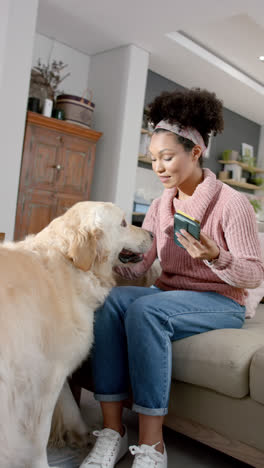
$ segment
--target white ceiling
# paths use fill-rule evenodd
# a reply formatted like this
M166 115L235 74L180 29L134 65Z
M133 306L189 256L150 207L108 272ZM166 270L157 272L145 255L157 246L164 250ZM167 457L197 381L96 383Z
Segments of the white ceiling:
M133 44L150 52L150 69L163 76L186 87L203 87L215 92L223 100L226 107L264 126L264 64L258 60L258 55L264 55L264 0L187 0L183 2L178 0L165 0L161 1L144 0L39 0L39 7L37 23L37 32L64 43L89 55L125 45ZM231 76L195 53L169 39L165 34L181 31L197 43L256 81L263 86L263 92L256 91L238 79Z

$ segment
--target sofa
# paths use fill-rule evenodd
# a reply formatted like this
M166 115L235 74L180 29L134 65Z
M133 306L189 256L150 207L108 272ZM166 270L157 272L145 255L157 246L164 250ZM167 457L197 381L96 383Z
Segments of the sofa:
M196 335L177 341L172 344L173 357L172 362L172 378L169 411L165 419L165 425L170 428L249 464L254 467L264 467L264 315L264 304L259 304L255 317L246 321L242 329L216 330ZM75 396L81 386L92 391L92 385L89 361L87 361L74 375L71 383ZM125 406L131 406L129 402Z
M233 329L215 330L185 338L172 343L172 376L169 411L165 418L165 425L170 428L238 459L254 467L264 467L264 303L260 303L264 295L264 280L259 287L253 290L248 290L248 297L246 301L246 314L247 318L242 329ZM75 373L71 382L74 393L80 397L80 386L92 391L91 371L87 360L82 367ZM259 233L262 250L264 255L264 233ZM146 286L153 281L153 277L149 275ZM154 276L158 274L157 264L154 270ZM128 407L132 402L127 402Z
M216 330L186 338L172 344L173 353L172 378L169 411L164 422L166 426L234 457L249 464L254 467L264 467L264 314L264 304L259 304L255 317L246 321L242 329Z

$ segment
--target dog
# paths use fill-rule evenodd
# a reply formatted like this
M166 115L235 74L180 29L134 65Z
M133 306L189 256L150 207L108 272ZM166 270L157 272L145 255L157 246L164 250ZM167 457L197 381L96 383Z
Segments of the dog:
M51 430L49 440L49 447L61 448L67 445L73 448L81 448L86 447L89 442L91 442L90 433L87 426L82 418L80 410L71 392L68 382L66 381L58 399L52 419ZM114 286L132 286L149 287L155 283L156 279L160 276L162 271L160 263L158 259L156 259L148 271L138 278L134 279L127 279L121 276L113 270ZM139 260L139 255L129 252L125 252L123 249L121 259L117 259L116 266L123 266L124 262L129 267Z
M112 203L94 202L79 202L61 216L55 219L37 235L30 235L20 242L7 242L0 245L0 299L1 303L0 322L0 468L48 468L46 449L51 426L51 421L56 403L59 409L60 401L71 410L71 417L81 433L85 433L85 426L80 427L78 408L73 406L66 380L87 356L92 345L94 312L104 301L115 282L113 276L113 267L122 257L122 250L126 249L142 255L151 248L153 237L149 232L126 223L123 211ZM69 405L67 398L71 399Z

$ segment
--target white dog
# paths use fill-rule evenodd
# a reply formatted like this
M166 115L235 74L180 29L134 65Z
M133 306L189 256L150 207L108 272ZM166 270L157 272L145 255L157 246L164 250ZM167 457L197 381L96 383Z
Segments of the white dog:
M66 379L88 354L93 340L93 319L95 309L102 304L114 283L112 269L117 260L119 254L123 248L139 253L145 253L152 245L152 236L146 231L126 224L122 210L110 203L82 202L73 206L62 216L54 220L45 229L35 236L29 236L23 241L16 243L9 242L0 246L0 323L0 468L48 468L46 449L54 407ZM72 409L71 417L81 433L86 431L85 426L81 427L78 412L74 406L65 404ZM66 385L63 394L64 402L69 394Z

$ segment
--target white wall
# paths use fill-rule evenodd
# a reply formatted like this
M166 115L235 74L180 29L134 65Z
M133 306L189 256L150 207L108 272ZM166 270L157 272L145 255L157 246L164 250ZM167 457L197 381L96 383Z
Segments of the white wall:
M71 75L61 84L60 89L67 93L81 95L88 85L88 78L90 63L90 57L65 45L35 33L35 29L38 0L28 0L24 2L17 0L1 0L0 11L0 119L1 154L2 169L0 173L0 212L1 216L0 231L6 233L7 239L12 239L14 231L17 200L25 123L31 67L36 64L39 57L46 62L49 58L60 60L69 65L64 72L70 71Z
M103 132L103 136L97 145L96 160L91 198L97 200L111 201L120 205L131 218L137 174L137 160L148 65L148 53L134 46L123 47L105 52L91 57L40 34L36 34L33 55L32 66L37 64L38 59L46 63L54 59L61 60L69 65L64 72L70 71L71 75L59 86L64 92L80 95L88 84L94 93L95 109L93 124L94 128Z
M20 0L1 0L0 13L0 125L1 155L0 188L0 231L5 232L8 239L12 239L14 228L21 159L28 92L35 28L38 0L28 0L24 3Z
M9 11L9 0L2 0L0 7L0 26L1 24L0 31L0 89L1 91L2 83L2 79L4 68L3 63L4 65L5 57L5 52L7 36L8 21Z
M94 91L95 97L95 128L104 133L97 145L95 168L91 196L93 200L111 201L117 204L126 212L128 219L131 218L136 180L137 158L139 149L140 133L144 103L144 99L149 58L149 53L132 45L108 51L91 57L91 64L89 78L89 84Z
M91 57L39 34L35 34L35 28L38 0L28 0L24 2L17 0L1 0L0 15L0 100L1 104L0 121L2 170L0 174L0 210L1 216L0 231L6 232L7 239L13 238L25 122L31 68L40 57L44 62L50 59L60 59L69 65L65 71L71 71L71 76L60 85L64 92L80 95L88 85L94 92L94 99L96 106L94 128L105 133L98 145L92 194L93 199L112 201L123 208L129 218L131 218L136 180L137 161L149 57L149 53L132 45L113 50Z
M90 57L82 53L59 42L40 34L36 33L35 37L32 66L36 65L39 58L40 58L42 63L51 63L53 59L58 61L59 60L63 61L63 63L68 65L62 72L62 76L70 71L71 74L60 84L59 89L65 93L81 96L88 86L88 77L90 65Z

